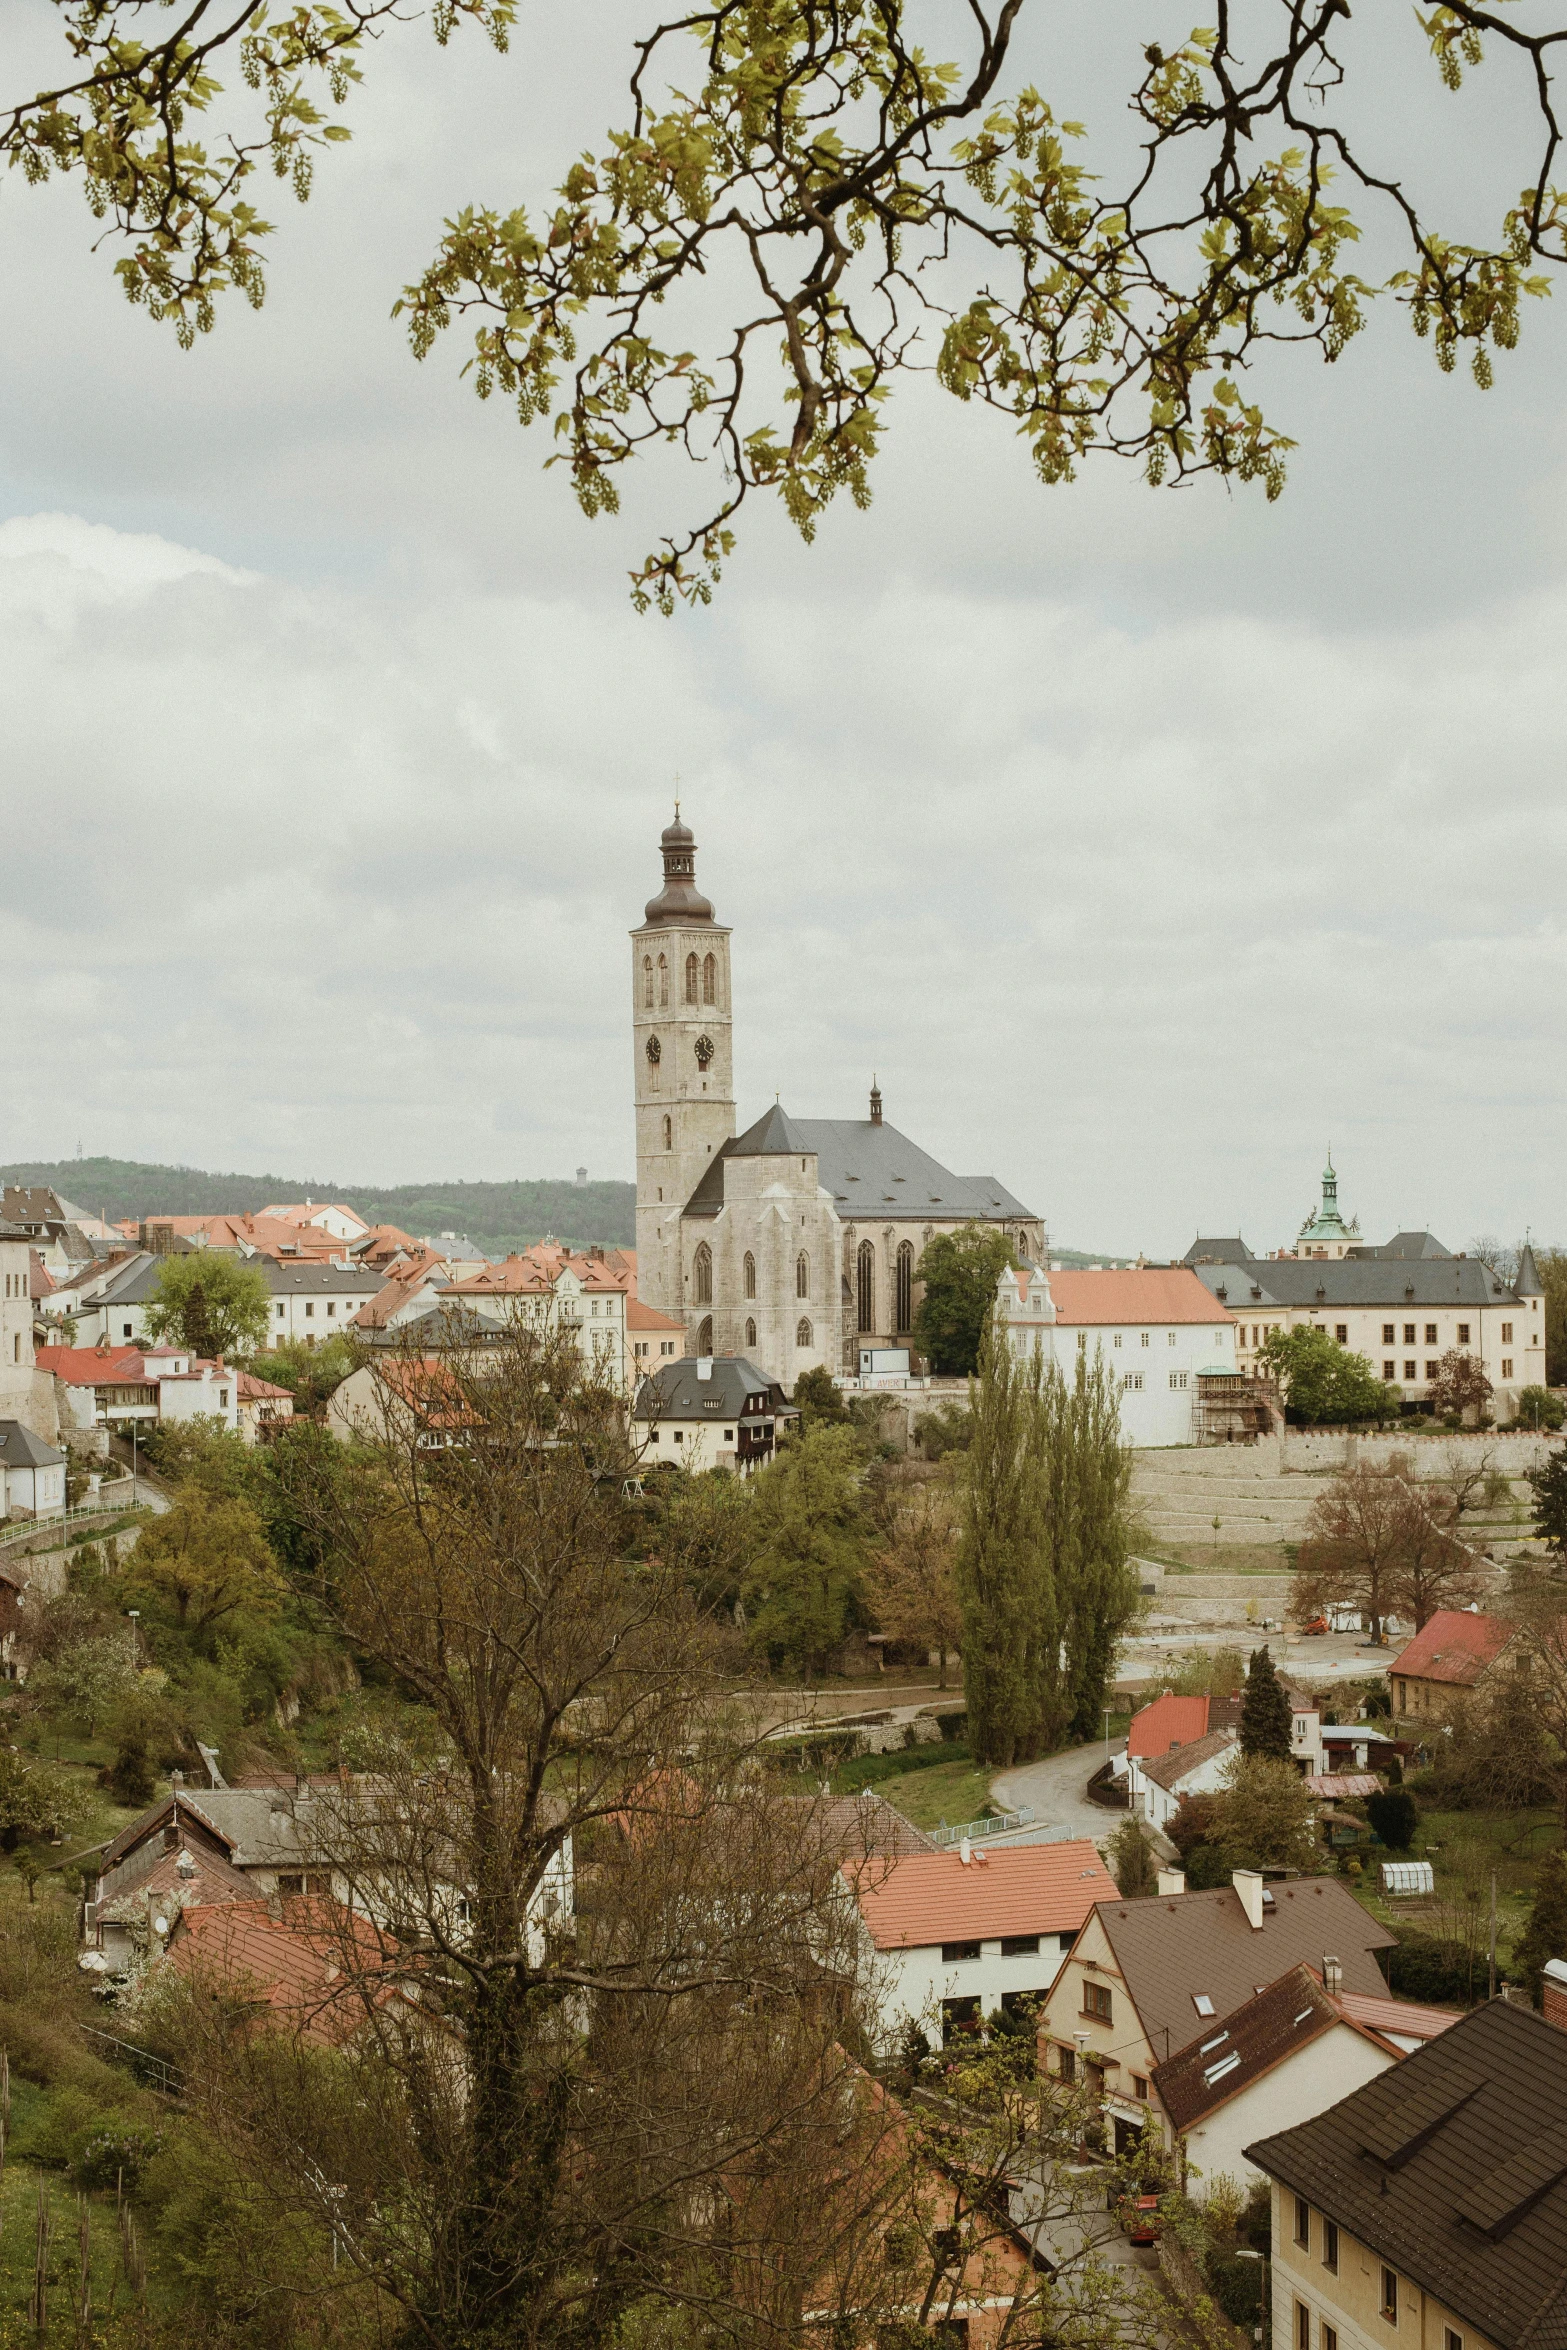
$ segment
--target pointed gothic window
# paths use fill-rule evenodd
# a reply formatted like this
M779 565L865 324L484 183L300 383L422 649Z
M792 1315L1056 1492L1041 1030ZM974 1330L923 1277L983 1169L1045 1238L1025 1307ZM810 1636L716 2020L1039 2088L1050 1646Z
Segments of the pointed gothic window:
M895 1304L896 1308L895 1328L898 1333L908 1333L912 1326L913 1251L911 1242L904 1240L898 1247L896 1258Z
M713 1353L713 1325L711 1317L707 1317L700 1323L697 1334L697 1352L699 1356L711 1357Z
M708 1246L705 1242L698 1245L693 1262L693 1290L696 1301L700 1303L710 1303L713 1295L712 1278L712 1256Z
M667 959L661 952L658 958L658 999L660 1008L667 1008L669 1003L669 980Z
M663 1149L668 1151L672 1149L672 1118L666 1114L663 1119Z
M704 958L702 968L702 1000L705 1005L715 1005L717 1001L716 982L716 958L710 951Z
M756 1279L756 1268L754 1256L749 1250L744 1256L743 1267L744 1294L747 1299L753 1299L757 1296Z
M685 967L685 1001L690 1004L696 1004L698 1000L698 987L699 969L698 958L694 952L687 956Z
M745 1325L745 1342L748 1348L754 1348L757 1343L757 1333L755 1320L748 1318Z
M812 1346L812 1326L809 1320L803 1318L798 1322L796 1334L796 1346L805 1350Z
M810 1268L808 1255L803 1251L797 1256L796 1269L796 1292L798 1298L807 1298L810 1293Z
M860 1242L857 1254L857 1328L862 1335L874 1331L875 1287L874 1247L869 1239Z
M653 964L650 956L644 956L643 961L644 995L644 1008L654 1008L655 1001Z

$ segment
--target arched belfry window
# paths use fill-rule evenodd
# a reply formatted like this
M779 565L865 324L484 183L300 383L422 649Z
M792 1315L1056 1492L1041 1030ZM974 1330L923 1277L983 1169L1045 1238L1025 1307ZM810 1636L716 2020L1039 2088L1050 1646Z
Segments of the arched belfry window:
M710 1303L713 1296L712 1273L712 1254L706 1242L698 1244L693 1261L693 1290L696 1301L700 1303Z
M715 1005L717 1001L716 982L716 958L710 951L704 958L702 968L702 1000L705 1005Z
M913 1247L910 1241L906 1240L899 1244L896 1257L895 1302L895 1331L906 1334L912 1328Z
M654 984L654 971L651 957L646 955L643 959L644 998L644 1008L654 1008L655 1003Z
M867 1239L860 1242L857 1254L857 1327L861 1334L871 1333L875 1327L875 1264L873 1243Z
M812 1331L812 1326L809 1320L803 1318L798 1322L796 1334L796 1344L798 1348L809 1349L813 1344Z
M672 1149L672 1118L666 1114L663 1119L663 1147L666 1152Z
M696 1004L698 999L699 964L697 955L693 952L686 957L685 972L685 1001L690 1004Z
M712 1357L713 1352L713 1325L711 1317L705 1317L698 1328L696 1345L698 1356Z
M659 1008L667 1008L669 1003L669 979L667 959L662 952L658 958L658 998Z
M757 1332L755 1320L748 1318L745 1325L745 1342L748 1348L755 1348L757 1341Z
M799 1298L807 1298L810 1294L810 1264L808 1255L803 1251L797 1256L796 1267L796 1293Z
M754 1255L748 1251L743 1258L744 1297L754 1300L757 1295L756 1276L756 1267Z

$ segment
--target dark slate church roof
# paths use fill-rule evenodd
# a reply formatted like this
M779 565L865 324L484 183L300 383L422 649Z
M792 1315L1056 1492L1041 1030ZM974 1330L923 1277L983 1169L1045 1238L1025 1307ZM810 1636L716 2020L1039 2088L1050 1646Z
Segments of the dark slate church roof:
M1513 1301L1517 1293L1477 1258L1391 1259L1348 1256L1342 1259L1273 1259L1241 1265L1193 1264L1192 1271L1231 1309L1244 1311L1253 1301L1253 1286L1262 1289L1264 1303L1301 1307L1406 1307L1483 1306Z
M831 1193L838 1210L874 1218L890 1211L912 1220L989 1220L1035 1217L993 1177L954 1175L892 1126L867 1120L794 1119L776 1104L745 1133L726 1142L707 1169L686 1207L689 1215L717 1215L724 1201L723 1168L726 1158L817 1155L820 1184Z

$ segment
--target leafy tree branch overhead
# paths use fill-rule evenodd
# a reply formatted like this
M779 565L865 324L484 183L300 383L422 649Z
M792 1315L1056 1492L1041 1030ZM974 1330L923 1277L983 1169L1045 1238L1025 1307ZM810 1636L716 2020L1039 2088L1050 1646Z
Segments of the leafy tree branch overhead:
M631 47L622 122L566 169L546 210L461 209L399 304L420 358L458 321L473 333L465 367L481 396L506 395L526 425L547 417L585 515L615 511L623 468L658 445L712 467L692 509L632 575L639 606L708 599L747 497L773 493L807 540L840 490L863 507L898 377L929 369L954 396L1011 418L1043 483L1067 482L1096 453L1131 458L1154 486L1208 472L1281 490L1290 439L1246 388L1246 372L1265 345L1302 342L1337 360L1378 295L1400 303L1445 370L1464 352L1479 385L1518 336L1520 296L1544 294L1567 233L1553 73L1567 30L1463 0L1409 13L1407 41L1456 96L1487 59L1521 76L1533 124L1490 244L1455 239L1390 159L1399 108L1356 53L1349 0L1263 0L1243 17L1228 1L1173 48L1117 21L1100 38L1123 43L1136 157L1111 178L1086 130L1014 71L1019 32L1049 14L1047 0L946 0L917 18L904 0L716 0L650 24ZM57 86L0 112L0 143L30 178L79 169L94 211L129 250L115 262L127 292L191 341L229 286L260 302L268 224L244 191L263 164L305 196L318 148L348 134L337 118L376 36L404 17L388 0L268 10L214 0L55 0L69 63ZM442 43L463 20L506 47L516 0L437 0L427 19ZM1350 266L1364 225L1398 237L1398 266L1378 281ZM947 57L927 54L915 35L934 26ZM218 79L228 58L252 104Z

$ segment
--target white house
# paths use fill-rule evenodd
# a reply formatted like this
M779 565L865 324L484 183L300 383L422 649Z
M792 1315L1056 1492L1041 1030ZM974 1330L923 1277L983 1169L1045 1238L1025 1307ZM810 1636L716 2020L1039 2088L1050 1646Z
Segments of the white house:
M288 1340L311 1348L348 1329L358 1312L385 1287L385 1275L368 1267L304 1261L288 1263L259 1255L250 1261L265 1277L271 1292L268 1345Z
M1145 1759L1140 1764L1141 1792L1138 1801L1143 1817L1161 1831L1175 1815L1184 1796L1222 1792L1228 1784L1227 1772L1238 1745L1238 1733L1232 1725L1225 1725L1188 1744Z
M1070 1382L1079 1356L1089 1355L1107 1363L1117 1392L1123 1441L1138 1448L1190 1445L1194 1440L1199 1374L1236 1372L1233 1319L1187 1266L1069 1271L1026 1264L1004 1270L998 1282L997 1313L1019 1358L1034 1356L1055 1362Z
M633 1411L633 1434L643 1447L643 1467L673 1466L693 1472L719 1468L746 1475L772 1457L778 1428L792 1416L782 1389L746 1357L685 1357L653 1370L639 1384Z
M307 1201L303 1203L270 1205L261 1212L263 1216L304 1229L314 1229L338 1240L349 1241L361 1238L370 1228L358 1213L342 1203L319 1203Z
M60 1398L61 1425L81 1432L104 1426L123 1434L132 1428L207 1415L234 1429L238 1427L238 1374L231 1366L198 1358L181 1348L99 1347L90 1348L55 1346L38 1349L38 1366L53 1375Z
M63 1512L66 1505L66 1456L15 1419L0 1419L0 1517L22 1516L40 1517Z
M1310 1964L1297 1964L1168 2060L1155 2064L1152 2080L1181 2152L1184 2184L1195 2200L1204 2201L1226 2180L1247 2189L1263 2176L1243 2152L1249 2143L1320 2114L1402 2059L1403 2050L1381 2032L1352 2018ZM1326 1956L1321 1964L1332 1979L1338 1975L1338 1962ZM1364 2002L1396 2012L1400 2002Z
M881 2043L890 2048L912 2023L934 2038L975 2026L993 2010L1044 1999L1095 1902L1116 1898L1116 1886L1092 1841L1084 1840L985 1849L970 1847L845 1864L844 1874L857 1902L869 1957Z

